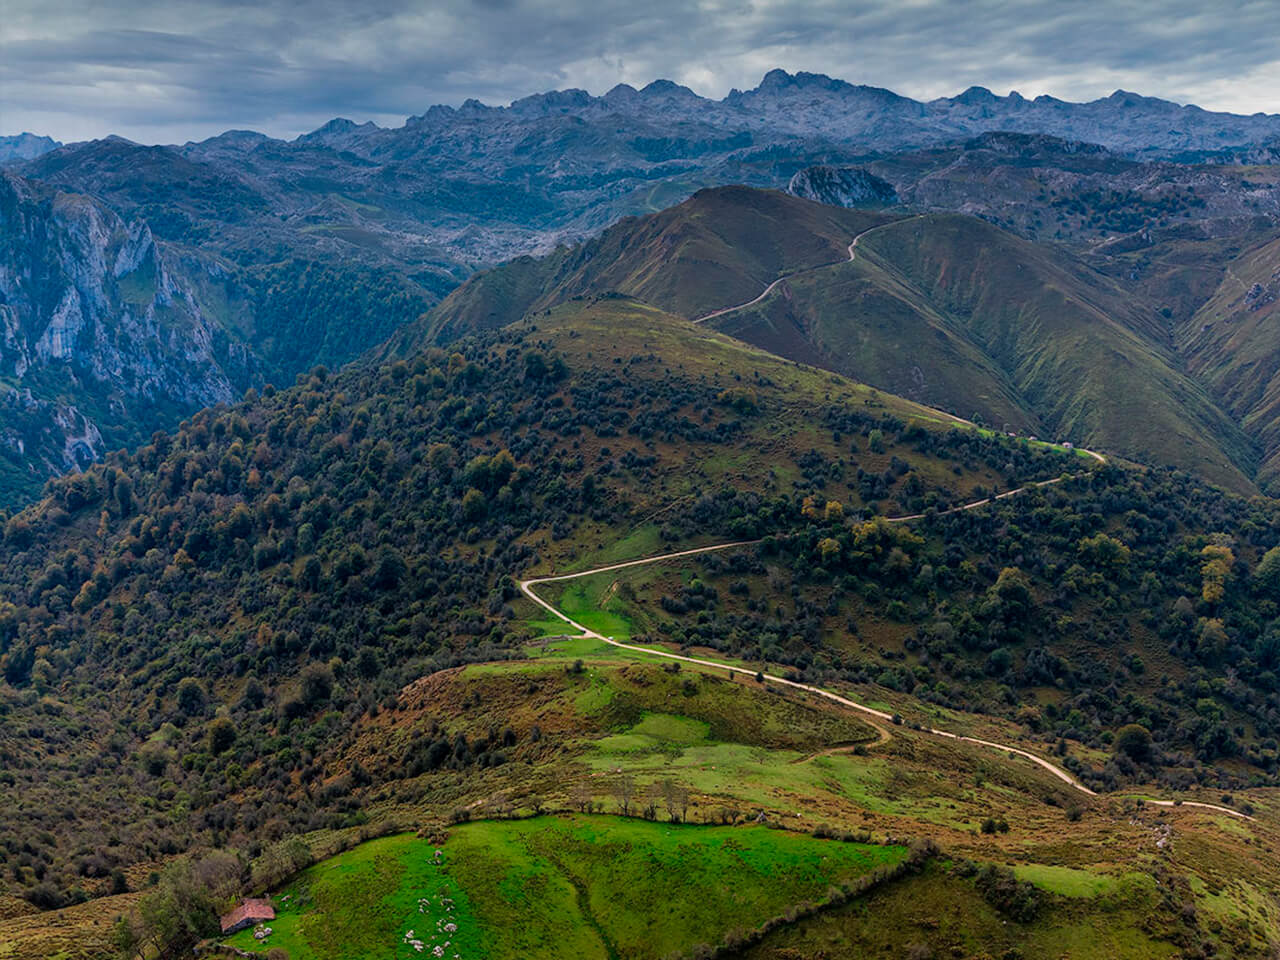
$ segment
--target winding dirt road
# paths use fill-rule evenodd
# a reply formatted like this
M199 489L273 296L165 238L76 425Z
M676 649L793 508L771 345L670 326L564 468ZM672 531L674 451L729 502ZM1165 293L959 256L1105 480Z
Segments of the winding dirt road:
M520 590L534 603L589 638L597 639L615 647L672 660L685 662L729 673L750 672L748 668L712 660L691 657L663 650L622 642L601 634L574 620L535 592L534 587L542 584L573 580L634 567L755 545L761 540L744 540L662 554L603 566L574 573L526 579L519 582ZM1079 792L1091 797L1098 795L1061 767L1029 751L1013 746L929 727L921 729L930 735L974 744L1028 760ZM860 239L872 231L901 221L869 227L854 237L847 247L848 259L797 270L775 279L756 297L744 303L717 310L691 321L697 324L754 305L765 299L781 282L799 275L854 260ZM759 671L765 681L805 691L841 705L878 721L893 721L893 715L821 688ZM1033 483L987 498L950 508L939 515L977 509L992 502L1013 497L1026 491L1059 483L1062 477ZM1196 801L1174 801L1143 798L1146 803L1166 807L1188 807L1205 809L1247 820L1254 818L1227 807ZM924 518L924 513L884 519L891 523L913 522ZM1106 465L1106 456L1080 447L1078 451ZM976 425L953 414L936 411L947 419L972 427ZM883 735L885 731L878 722L874 725Z
M619 641L599 633L574 620L535 592L534 587L542 584L567 581L660 562L755 545L762 541L757 539L736 541L662 554L608 565L573 573L526 579L519 582L520 590L533 602L587 637L597 639L615 647L672 660L685 662L729 673L750 673L749 668ZM928 727L922 731L941 738L976 744L1002 753L1016 755L1033 763L1072 788L1090 797L1099 796L1061 767L1033 753L1015 746ZM879 721L893 721L893 715L813 685L790 680L759 670L764 681L805 691L833 702ZM1230 808L1192 800L1176 801L1144 798L1144 802L1157 806L1200 808L1248 820L1254 818ZM1061 477L1014 489L999 495L996 499L1004 499L1032 489L1059 482ZM975 509L992 502L990 497L952 508L946 514ZM907 522L921 519L923 515L887 518L891 522ZM1105 464L1105 458L1098 454L1092 454Z
M692 320L691 322L700 323L755 305L763 300L782 282L807 273L855 260L855 250L860 239L871 231L902 222L896 220L867 228L854 237L847 247L847 259L822 264L797 270L780 276L767 285L759 295L746 302L717 310Z

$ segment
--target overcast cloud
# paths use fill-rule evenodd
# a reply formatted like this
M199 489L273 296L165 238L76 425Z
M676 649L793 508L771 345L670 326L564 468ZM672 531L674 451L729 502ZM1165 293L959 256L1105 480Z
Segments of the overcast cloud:
M852 3L827 0L702 0L693 4L661 0L202 0L0 0L0 135L29 130L70 141L116 133L144 142L181 142L240 127L292 138L338 115L392 126L436 103L457 104L471 96L493 105L553 88L581 87L599 95L620 81L640 86L656 78L670 78L712 98L755 85L771 67L819 72L924 99L957 93L971 85L1079 100L1104 96L1119 88L1232 112L1280 112L1280 7L1274 0L1118 0L905 1Z

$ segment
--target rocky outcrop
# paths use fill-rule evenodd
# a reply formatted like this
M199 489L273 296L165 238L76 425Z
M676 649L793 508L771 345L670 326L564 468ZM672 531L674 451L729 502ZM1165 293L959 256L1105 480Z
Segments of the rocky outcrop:
M897 194L892 185L861 167L837 167L821 165L807 168L794 175L788 185L788 192L796 196L822 203L849 208L855 207L892 205L897 202Z
M163 249L143 220L126 221L89 197L52 190L8 174L0 174L0 385L9 414L0 437L0 451L42 474L80 467L100 455L104 446L131 442L157 425L155 411L188 412L235 397L253 381L252 362L202 306L194 277L171 269Z

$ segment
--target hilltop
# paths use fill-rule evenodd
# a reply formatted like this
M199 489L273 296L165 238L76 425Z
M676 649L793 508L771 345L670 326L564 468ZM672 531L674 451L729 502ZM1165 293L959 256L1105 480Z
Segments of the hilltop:
M702 191L689 201L656 215L623 222L588 243L537 260L526 258L478 276L453 293L421 321L398 331L391 344L408 351L424 343L443 343L466 331L493 329L579 296L617 291L694 319L723 306L749 302L776 279L786 277L758 304L707 318L708 324L783 356L823 366L883 389L993 426L1073 441L1147 462L1175 464L1242 492L1254 489L1255 455L1252 440L1183 369L1160 312L1081 260L1037 245L978 219L960 216L919 216L833 208L774 192L735 187Z
M812 456L835 456L832 434L817 427L834 389L857 422L919 425L948 445L946 424L932 411L787 362L638 304L609 301L566 316L551 334L529 329L461 343L458 352L427 351L403 363L330 375L320 367L292 388L200 412L173 434L54 483L45 499L4 523L1 564L0 647L6 722L0 748L12 760L30 735L46 744L40 759L0 782L9 815L40 822L53 871L19 871L18 887L53 886L53 903L77 886L73 856L108 825L116 838L100 854L106 870L148 854L146 804L179 784L209 810L239 809L224 826L181 819L159 829L163 847L176 851L228 828L247 835L268 818L282 818L294 828L346 819L349 809L302 801L296 790L322 771L308 758L346 737L350 723L423 673L456 663L509 656L523 629L514 611L514 575L534 563L567 564L596 552L686 542L732 529L762 533L794 512ZM883 473L893 457L918 464L913 491L945 505L973 495L973 489L1052 475L1062 456L976 439L962 470L891 435L867 466ZM866 485L852 472L826 490L852 509L884 510L905 481L898 475ZM116 759L79 779L78 796L111 797L110 814L64 793L57 780L104 750ZM625 358L609 353L622 341L608 330L621 321L632 331ZM50 696L59 703L56 718L40 720Z

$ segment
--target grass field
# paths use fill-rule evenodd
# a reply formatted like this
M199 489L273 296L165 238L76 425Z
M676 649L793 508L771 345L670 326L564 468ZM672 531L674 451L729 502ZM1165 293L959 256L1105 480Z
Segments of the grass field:
M762 944L742 954L746 960L779 960L822 957L826 960L862 960L873 957L968 958L1010 957L1024 960L1155 960L1183 955L1177 945L1159 940L1143 928L1155 898L1140 889L1124 900L1061 901L1028 922L1005 916L983 899L975 885L937 865L926 868L923 874L896 881L845 907L834 909L768 936Z
M1266 931L1275 929L1272 810L1259 792L1260 824L1229 822L1210 814L1085 802L1083 819L1068 825L1048 775L986 751L890 725L888 741L856 717L822 703L762 689L748 674L730 679L624 658L616 648L572 640L584 663L579 672L568 655L483 664L438 673L408 689L400 707L360 723L357 749L368 770L398 763L404 745L437 718L472 737L500 723L518 731L518 742L503 765L462 775L448 768L405 783L404 793L420 796L417 806L389 800L370 805L370 816L411 824L439 824L456 808L574 811L585 783L593 803L609 813L617 809L616 781L630 774L641 806L650 784L667 780L691 792L687 826L579 814L526 820L479 820L454 828L437 866L434 845L406 833L372 841L319 863L276 892L281 912L265 945L242 932L232 942L247 950L283 947L293 960L430 957L450 922L448 957L657 957L719 939L733 927L754 927L802 899L821 899L834 872L867 870L886 847L863 848L760 827L705 826L731 811L748 820L759 810L796 832L823 825L875 837L930 837L950 856L1008 865L1051 897L1034 923L1016 922L993 911L968 880L942 872L873 891L866 907L829 910L770 937L751 957L899 957L917 943L939 958L1001 957L1008 949L1030 958L1160 958L1174 952L1163 940L1190 903L1203 919L1194 941L1215 940L1219 957L1266 957ZM99 958L124 900L0 922L0 957ZM982 835L977 826L988 815L1008 819L1009 834ZM1155 849L1164 824L1173 827L1172 857ZM332 837L312 836L313 849L332 849ZM1155 898L1177 887L1172 906ZM543 733L535 743L526 733L536 723Z
M282 946L293 960L346 960L432 956L436 946L449 958L601 957L658 957L705 942L714 943L735 927L751 928L802 900L820 898L828 888L905 859L905 847L844 843L760 827L705 827L596 816L570 816L469 823L453 828L437 864L434 845L409 833L372 841L308 869L274 897L280 911L266 944L244 931L226 941L237 948L257 952Z
M435 943L451 942L449 955L481 956L477 929L465 895L434 860L434 846L408 833L371 841L307 869L273 897L278 918L269 925L274 932L264 941L255 941L252 930L241 931L225 942L240 949L263 952L271 948L285 948L292 960L355 960L366 957L411 957L419 953L409 941L421 938L423 942L438 933ZM445 923L454 923L458 929L443 937Z

